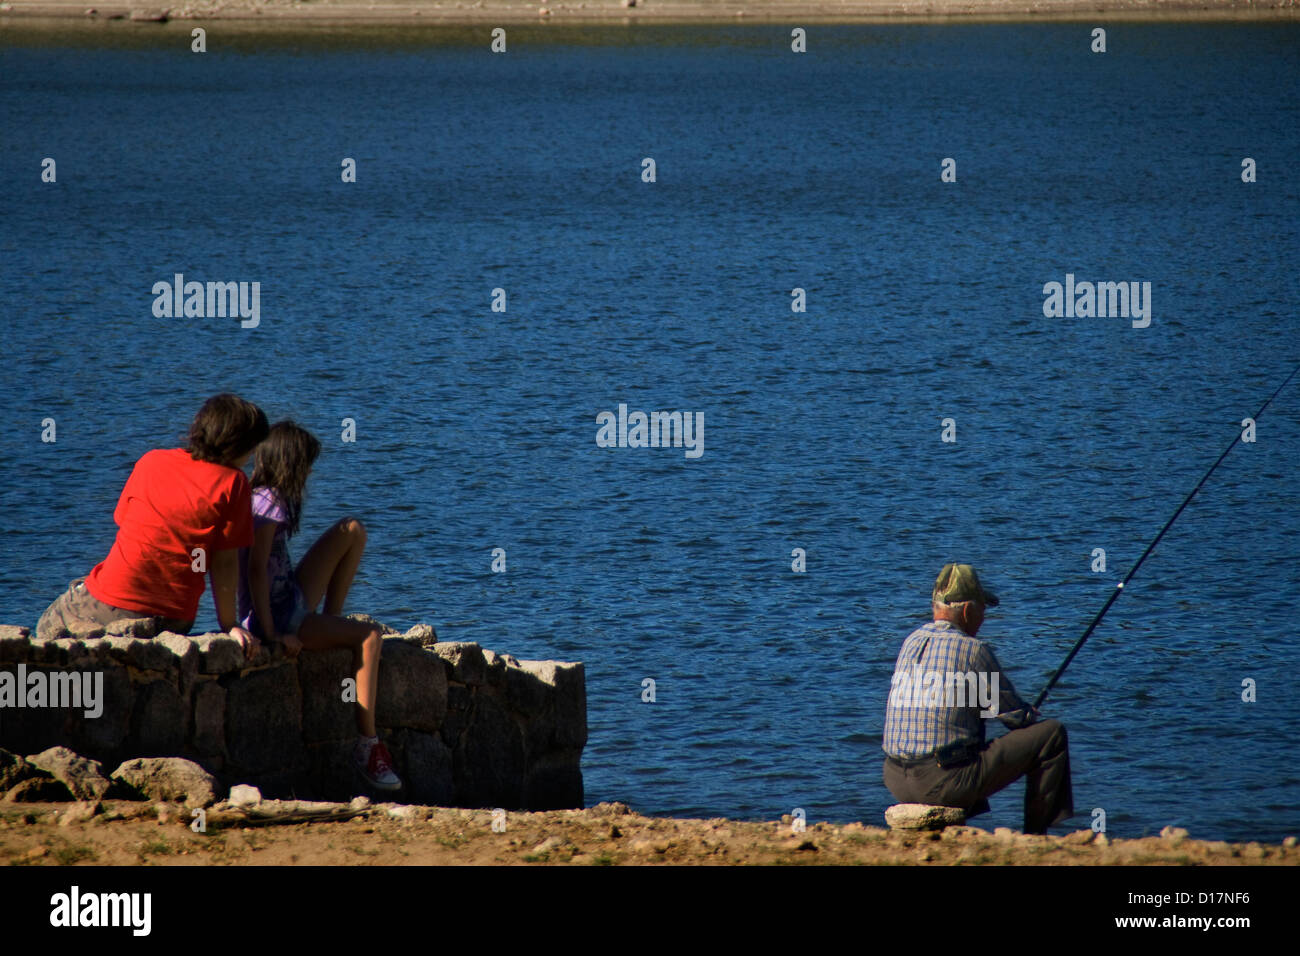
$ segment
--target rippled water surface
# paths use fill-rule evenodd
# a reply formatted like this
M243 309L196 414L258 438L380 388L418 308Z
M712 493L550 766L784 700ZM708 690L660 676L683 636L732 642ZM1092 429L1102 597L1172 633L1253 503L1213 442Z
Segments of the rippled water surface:
M585 661L590 737L583 761L588 803L617 799L649 813L774 819L798 806L812 819L881 821L880 736L893 661L903 637L925 619L930 583L945 560L971 561L1003 599L982 631L1023 693L1033 695L1187 491L1300 358L1297 346L1297 28L1114 25L1105 56L1088 53L1088 28L1065 26L817 27L800 57L783 29L641 30L598 42L514 42L504 57L475 44L239 45L193 56L184 40L115 47L13 44L0 52L0 240L5 350L0 621L30 625L61 588L107 554L117 493L139 454L176 441L205 396L231 389L310 428L324 441L295 555L341 514L360 515L371 535L350 608L526 657ZM1300 381L1259 420L1257 443L1237 447L1148 561L1068 672L1047 708L1069 726L1080 827L1101 806L1113 836L1141 835L1174 823L1211 838L1279 839L1300 823L1293 731L1296 722ZM262 323L153 317L151 286L179 271L191 279L260 281ZM705 450L597 448L595 415L618 407L703 412ZM1152 320L1044 317L1042 285L1066 276L1152 283ZM996 797L981 825L1020 826L1020 783ZM957 159L958 182L940 183L942 158ZM57 160L57 185L39 182L45 156ZM357 159L357 183L340 182L342 158ZM791 572L791 549L806 548L808 573ZM1258 183L1241 183L1242 158L1258 162ZM39 441L43 418L57 420L57 443ZM507 573L489 572L495 547L507 549ZM342 419L356 419L357 443L340 442ZM642 158L655 158L658 182L640 181ZM1105 548L1108 571L1090 572L1092 549ZM790 311L793 288L806 289L807 313ZM490 310L496 287L508 291L508 312ZM640 700L645 677L657 681L657 702ZM1257 703L1240 701L1245 678L1257 683ZM216 625L208 597L198 627ZM950 416L958 441L939 440Z

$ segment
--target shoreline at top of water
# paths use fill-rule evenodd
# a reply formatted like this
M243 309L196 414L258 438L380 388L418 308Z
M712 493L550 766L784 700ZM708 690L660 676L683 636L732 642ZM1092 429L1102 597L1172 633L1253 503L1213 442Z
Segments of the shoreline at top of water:
M92 0L6 0L0 3L0 29L59 33L111 25L135 31L157 30L162 23L215 21L257 32L304 32L315 28L517 26L525 24L583 26L788 24L1123 21L1190 22L1282 22L1300 20L1300 0L1279 0L1261 4L1240 0L1027 0L797 0L788 3L769 0L488 0L225 0L114 0L101 4Z
M583 0L542 6L547 0L385 0L374 5L356 0L283 0L182 0L169 8L164 0L112 0L103 7L90 0L0 0L0 41L12 47L51 48L189 49L192 31L201 25L220 48L245 53L284 48L383 51L437 47L473 48L487 45L489 30L508 26L510 40L526 48L555 44L589 47L643 45L677 46L699 44L753 46L784 42L781 34L796 26L924 27L1075 23L1090 28L1120 24L1259 26L1285 27L1300 21L1300 0L1259 7L1233 1L1205 4L1143 0L1045 3L1022 0L990 0L984 3L911 0L800 0L779 8L771 2L728 3L723 0L639 0L635 8L623 8L621 0Z

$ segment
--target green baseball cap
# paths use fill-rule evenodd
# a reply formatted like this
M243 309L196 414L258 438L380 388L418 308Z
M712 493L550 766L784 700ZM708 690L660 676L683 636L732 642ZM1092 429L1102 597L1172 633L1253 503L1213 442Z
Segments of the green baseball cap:
M937 603L950 604L971 601L980 601L989 606L998 606L999 600L993 593L983 588L974 568L970 565L949 563L944 565L935 582L931 598Z

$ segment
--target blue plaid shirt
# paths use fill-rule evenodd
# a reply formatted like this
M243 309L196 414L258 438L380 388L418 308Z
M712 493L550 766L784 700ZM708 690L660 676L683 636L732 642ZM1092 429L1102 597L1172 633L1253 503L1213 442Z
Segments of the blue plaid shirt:
M932 621L912 632L905 640L897 658L885 720L882 748L886 754L901 758L925 758L944 746L963 743L982 747L985 737L980 694L990 703L988 718L995 716L1012 729L1030 724L1034 717L1024 718L1030 707L1019 697L998 662L989 644L968 635L948 621ZM995 674L997 695L993 700Z

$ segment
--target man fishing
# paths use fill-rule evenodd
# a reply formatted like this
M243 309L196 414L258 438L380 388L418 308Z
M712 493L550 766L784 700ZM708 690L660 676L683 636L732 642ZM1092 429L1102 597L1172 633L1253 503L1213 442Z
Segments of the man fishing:
M949 563L942 568L932 591L933 620L908 635L897 658L883 736L884 782L898 801L963 808L970 817L990 810L987 797L1025 776L1024 832L1041 834L1074 815L1066 729L1058 720L1039 720L1039 712L1019 698L988 644L975 638L988 606L998 606L998 598L984 589L971 565ZM1011 732L986 743L983 719L997 716Z

